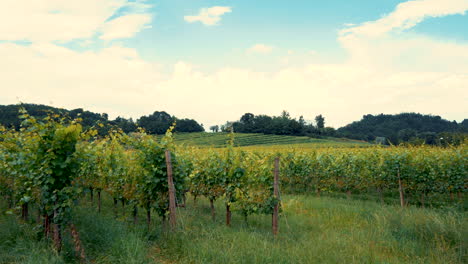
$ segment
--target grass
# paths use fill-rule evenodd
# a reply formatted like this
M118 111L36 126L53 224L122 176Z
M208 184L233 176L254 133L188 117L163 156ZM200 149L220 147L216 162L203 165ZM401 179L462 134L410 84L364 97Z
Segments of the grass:
M10 215L11 216L0 216L0 263L29 263L33 264L46 263L64 263L62 259L54 253L46 242L37 240L37 233L31 225L29 224L20 223L15 217Z
M176 232L170 232L164 229L160 219L155 219L150 232L146 231L143 212L140 212L140 223L135 227L131 222L129 211L123 217L121 211L118 219L113 216L111 202L107 196L104 202L104 211L99 215L87 200L82 202L75 212L75 222L77 226L88 257L94 263L467 263L466 248L468 236L468 229L465 212L449 209L427 209L412 207L402 209L396 206L386 205L371 201L351 200L327 197L320 198L300 195L284 196L283 203L284 212L280 220L280 232L276 240L271 236L271 216L259 215L249 216L247 224L239 214L234 213L232 227L228 228L224 224L224 209L222 201L216 201L217 218L214 223L211 219L208 200L199 199L196 207L190 199L186 208L178 208L178 227ZM19 223L15 216L0 216L0 263L76 263L70 239L66 237L63 253L56 255L47 242L38 240L33 225Z
M240 216L234 218L234 225L231 229L223 226L221 214L217 222L210 224L208 202L204 201L197 211L181 211L185 222L176 236L163 240L161 249L165 256L181 263L463 263L467 236L465 218L459 212L429 210L417 208L402 209L391 206L382 206L377 203L339 199L298 196L287 196L284 202L284 214L282 220L279 238L274 240L270 233L270 216L251 216L247 225ZM221 204L218 204L218 213L222 212Z
M302 136L293 136L271 135L247 133L235 133L235 145L240 147L253 146L263 146L267 147L282 146L313 148L318 147L360 147L371 146L368 143L361 141L346 139L333 138L319 139ZM211 133L202 132L198 133L175 133L175 143L195 146L218 147L225 147L228 137L228 133Z

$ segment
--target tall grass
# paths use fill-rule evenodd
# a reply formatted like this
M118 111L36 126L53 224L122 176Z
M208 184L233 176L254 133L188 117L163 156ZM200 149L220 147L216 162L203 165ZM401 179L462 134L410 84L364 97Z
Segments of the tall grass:
M384 205L373 201L351 200L327 197L287 196L283 198L283 211L280 221L280 232L276 240L271 233L271 216L259 215L249 216L247 223L239 214L234 213L232 227L225 227L224 222L224 206L222 201L216 202L217 217L215 223L211 220L209 201L200 198L196 207L190 199L187 208L178 208L178 229L174 232L170 232L159 219L154 219L151 231L147 231L142 211L139 225L133 226L129 211L123 215L120 208L117 219L113 213L110 199L105 196L103 213L98 214L88 201L82 201L75 213L74 222L77 226L89 261L93 263L468 263L466 249L468 234L468 229L465 212L453 209L428 209L412 207L402 209L396 206ZM0 263L76 263L71 239L68 234L64 239L64 249L61 254L56 254L46 241L39 240L34 225L21 223L13 216L0 216Z
M185 222L180 231L174 236L168 235L157 244L167 256L182 263L464 263L466 259L466 220L463 213L446 211L438 211L415 208L402 209L391 206L382 207L379 203L325 198L316 198L301 196L291 196L284 199L284 209L279 237L275 240L270 233L271 218L267 216L252 216L246 225L240 217L234 219L234 226L231 228L223 227L221 214L217 223L210 223L207 202L194 212L180 212ZM219 204L218 212L222 212L222 208Z
M21 223L13 216L7 215L5 216L0 216L0 263L29 263L33 264L50 263L65 263L61 257L55 254L49 245L46 241L38 241L37 236L37 232L34 227L34 226L28 223Z
M113 217L110 209L99 214L91 207L82 205L74 211L73 221L79 231L81 241L85 250L87 260L91 263L126 263L133 264L154 263L147 257L148 240L143 228L130 226L130 225ZM14 216L0 216L0 263L79 263L70 233L68 228L63 231L63 247L60 253L55 252L51 245L52 243L41 237L41 231L35 223L22 223ZM106 209L110 208L109 204L106 200Z

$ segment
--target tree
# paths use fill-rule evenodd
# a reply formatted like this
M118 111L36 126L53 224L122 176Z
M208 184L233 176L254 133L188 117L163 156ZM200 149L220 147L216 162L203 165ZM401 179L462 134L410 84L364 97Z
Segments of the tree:
M239 124L235 124L234 126L236 130L236 131L244 133L252 133L253 129L254 131L255 122L255 118L254 114L250 113L246 113L240 118L240 122L235 122Z
M143 128L150 134L164 134L174 121L174 118L172 117L167 113L163 111L157 111L152 114L153 115L145 116L141 117L138 121L139 126Z
M316 125L318 129L323 129L325 126L325 119L321 114L315 117Z
M254 114L250 113L246 113L240 118L240 122L241 122L245 124L252 124L254 120L255 117Z
M18 112L21 106L28 112L30 116L40 119L44 118L52 114L58 114L62 116L67 120L79 119L84 131L94 127L98 132L99 136L105 136L114 129L119 128L126 133L135 132L138 126L142 126L149 132L153 134L163 134L168 127L177 119L177 123L176 132L199 132L204 131L203 124L198 123L192 119L178 119L165 112L156 112L151 115L141 117L139 122L135 122L131 119L126 119L119 116L114 120L109 120L107 113L100 114L84 110L80 108L69 110L42 105L28 104L19 104L17 105L0 105L0 124L8 128L20 129L21 120L18 116Z
M119 116L113 121L110 122L121 128L124 133L129 133L134 132L137 130L137 126L133 121L130 117L130 119L126 119Z
M221 124L220 130L221 128L221 132L230 132L233 128L233 122L228 122L230 121L226 122L226 124L222 125ZM236 132L237 132L239 131L233 130Z
M416 137L417 133L417 131L413 129L409 128L405 128L398 131L398 137L401 142L407 142Z
M217 133L219 130L219 126L217 125L212 125L214 126L210 126L210 129L213 133Z
M306 125L306 123L303 116L302 115L299 117L299 121L298 121L301 127L305 127Z
M203 126L197 123L195 120L191 119L176 119L176 124L175 131L178 132L189 132L187 133L194 132L203 132L204 130Z
M334 135L335 137L336 131L333 127L332 127L325 127L323 130L324 135L333 137Z

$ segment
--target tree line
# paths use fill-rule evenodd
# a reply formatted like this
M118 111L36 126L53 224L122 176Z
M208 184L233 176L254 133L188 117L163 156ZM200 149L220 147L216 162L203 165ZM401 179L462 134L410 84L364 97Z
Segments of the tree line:
M244 113L238 121L230 122L226 122L226 124L220 126L214 126L210 127L210 131L217 132L218 128L222 132L229 132L231 126L236 133L257 133L281 135L302 136L310 136L314 137L325 136L336 136L336 130L331 127L325 127L325 118L321 115L317 115L315 118L315 123L305 121L304 117L300 115L299 119L293 118L290 115L287 111L283 111L280 116L256 115L249 113Z
M136 120L124 118L119 116L113 120L109 119L108 114L104 113L100 114L84 110L81 108L70 110L43 105L33 104L20 104L16 105L0 105L0 125L9 128L19 129L21 124L21 120L18 116L19 111L22 106L31 116L40 119L46 117L50 114L58 114L66 116L72 120L78 118L82 119L81 123L85 129L96 125L99 135L107 135L111 129L119 128L126 133L136 132L139 127L144 129L148 134L164 134L171 125L176 122L175 132L204 132L203 125L192 119L184 118L178 118L163 111L156 111L151 115L143 116Z
M315 116L315 122L306 122L302 115L298 119L292 118L287 111L283 111L280 116L256 115L247 112L236 121L230 122L220 126L210 126L211 132L228 132L231 126L235 132L242 133L257 133L281 135L319 137L340 137L360 140L387 145L391 144L395 145L402 144L420 145L424 144L429 145L439 145L443 146L452 145L460 145L463 141L468 139L468 118L462 122L450 121L443 119L439 116L427 115L416 113L403 113L392 115L381 114L376 116L368 114L361 119L338 129L325 126L325 118L322 114Z
M423 144L430 145L458 145L468 138L468 118L459 123L455 121L449 121L437 116L414 113L403 113L392 115L387 114L371 115L364 115L362 119L337 129L326 125L325 118L322 114L317 115L313 121L306 121L303 116L294 119L287 111L283 111L279 116L272 116L261 114L245 113L237 121L229 121L222 125L215 125L208 128L213 132L229 132L231 128L237 133L255 133L297 136L306 136L318 138L325 137L340 137L361 140L381 144L406 144L419 145ZM106 113L99 114L81 109L68 110L44 105L30 104L22 104L20 105L0 105L0 125L19 129L21 121L18 117L18 112L21 105L33 117L42 118L51 113L59 114L68 116L71 120L80 117L84 128L96 126L100 136L107 135L112 128L119 128L126 133L136 132L139 128L143 128L148 134L163 134L176 121L175 132L205 132L204 126L193 119L178 118L163 111L156 111L148 116L143 116L136 120L118 117L111 121Z
M337 130L337 135L348 138L386 144L395 144L408 143L416 145L424 144L431 145L458 145L468 138L468 119L464 119L462 122L450 121L443 119L439 116L428 115L424 115L417 113L402 113L394 115L385 114L373 115L364 115L362 119L342 127Z

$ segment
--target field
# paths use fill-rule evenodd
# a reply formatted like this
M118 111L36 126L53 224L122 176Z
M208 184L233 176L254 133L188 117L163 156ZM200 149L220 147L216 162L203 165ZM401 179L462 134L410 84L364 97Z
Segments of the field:
M235 136L235 146L243 147L248 146L254 146L273 147L277 146L290 147L310 148L329 147L362 147L371 146L369 143L355 140L335 138L318 139L302 136L265 135L263 134L236 133ZM174 135L174 139L177 144L181 144L200 147L213 147L217 148L221 147L225 147L227 142L229 133L210 133L203 132L199 133L177 133Z
M441 147L329 147L300 148L302 143L275 145L264 144L236 147L236 135L228 133L225 148L199 148L180 144L170 130L161 138L142 133L129 135L113 130L104 138L97 137L97 131L83 131L79 124L46 119L43 123L25 115L27 127L19 131L3 129L0 140L0 263L466 263L467 230L466 199L468 149L466 145ZM279 233L276 228L279 219Z
M130 208L125 209L125 217L119 205L117 219L112 210L112 200L108 195L103 198L103 210L101 214L96 213L96 203L92 204L88 199L82 199L75 213L77 226L88 258L94 263L467 263L466 249L468 233L466 214L452 209L437 210L412 207L403 209L393 205L382 205L376 201L368 200L307 196L299 195L295 196L287 195L283 201L284 212L280 220L280 234L275 240L271 234L271 216L254 215L249 217L247 224L239 214L234 214L232 228L224 226L222 201L215 203L218 215L214 223L211 219L208 199L198 199L196 207L190 198L186 208L178 208L179 226L175 232L170 232L158 218L151 226L151 231L147 233L143 212L139 216L140 224L133 226ZM64 248L58 256L46 241L37 241L37 231L34 224L22 224L13 216L0 216L0 263L72 263L77 262L69 233L64 234Z

